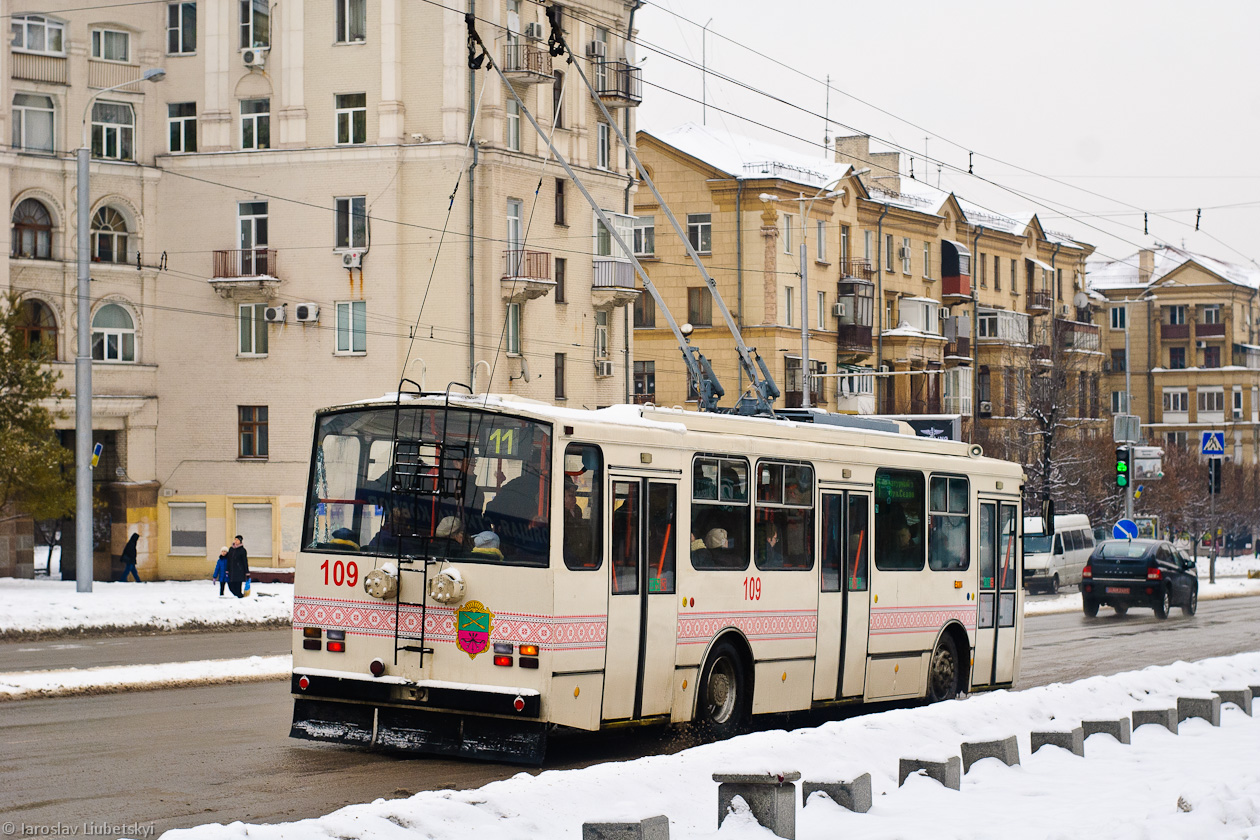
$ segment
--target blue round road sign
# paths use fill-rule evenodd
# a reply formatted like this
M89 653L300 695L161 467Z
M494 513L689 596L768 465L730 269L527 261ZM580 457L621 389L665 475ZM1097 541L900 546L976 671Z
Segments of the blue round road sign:
M1137 538L1138 532L1138 526L1132 519L1122 518L1113 525L1113 538L1118 539L1132 539Z

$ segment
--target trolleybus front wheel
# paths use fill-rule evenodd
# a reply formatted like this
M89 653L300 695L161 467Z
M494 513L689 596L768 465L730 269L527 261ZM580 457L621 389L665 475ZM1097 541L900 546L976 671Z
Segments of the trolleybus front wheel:
M943 635L933 653L930 664L928 683L928 701L932 703L956 698L958 689L959 662L955 643L949 635Z
M703 673L698 700L697 721L701 729L706 735L719 739L728 738L741 732L747 720L749 706L748 687L743 659L732 645L722 641L711 653Z

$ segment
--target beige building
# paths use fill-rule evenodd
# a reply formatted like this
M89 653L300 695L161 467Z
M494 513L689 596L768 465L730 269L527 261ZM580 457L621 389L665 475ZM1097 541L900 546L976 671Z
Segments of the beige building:
M1125 411L1127 373L1132 395L1131 412L1139 416L1150 444L1199 448L1203 431L1225 432L1225 455L1240 463L1260 462L1260 328L1260 271L1163 245L1117 261L1090 263L1089 289L1102 309L1107 388L1113 413Z
M272 5L223 0L83 7L59 0L14 15L4 78L13 143L0 170L12 204L10 256L0 284L23 295L34 340L52 342L65 385L73 390L76 308L75 149L86 124L94 155L91 169L93 428L106 453L94 475L111 512L114 555L132 530L141 532L139 573L146 578L208 577L220 545L241 532L255 568L291 567L297 549L314 408L394 392L402 375L433 391L455 383L583 407L624 401L631 387L633 273L511 95L515 89L597 200L629 238L634 186L627 173L627 153L571 65L546 53L547 24L539 5L514 0L477 3L478 33L512 87L489 70L469 71L464 16L430 4L367 0ZM620 130L632 139L641 83L626 41L636 4L627 0L584 0L564 6L566 37ZM166 80L102 91L163 67ZM109 571L106 551L98 558L98 576Z

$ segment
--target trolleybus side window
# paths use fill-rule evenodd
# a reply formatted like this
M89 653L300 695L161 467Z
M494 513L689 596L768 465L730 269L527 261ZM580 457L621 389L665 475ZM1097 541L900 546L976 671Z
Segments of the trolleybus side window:
M922 472L905 470L878 469L875 480L875 562L878 570L921 570L924 564L925 482Z
M651 482L648 491L648 592L669 594L675 592L676 516L676 490L675 485Z
M941 571L953 571L964 570L969 567L970 530L969 525L969 487L966 477L933 476L930 481L928 557L929 569Z
M868 589L868 559L870 548L869 517L869 498L865 495L849 494L848 499L847 524L848 540L845 554L846 558L846 586L849 591L864 591Z
M601 450L596 446L571 443L566 447L564 464L563 533L563 557L566 567L575 570L596 570L600 568L602 559L602 456Z
M742 570L747 568L749 551L750 509L747 460L712 456L697 456L693 465L693 499L691 509L691 551L693 568L700 569Z
M814 511L813 468L806 464L777 463L762 461L757 465L757 498L754 534L754 558L758 569L766 570L812 570L813 560Z
M821 564L821 592L834 592L841 591L841 577L844 559L843 538L843 508L844 496L840 493L824 493L821 500L822 529Z
M640 526L639 516L641 481L614 481L613 485L612 504L612 545L611 552L612 574L612 591L613 595L638 593L638 570Z

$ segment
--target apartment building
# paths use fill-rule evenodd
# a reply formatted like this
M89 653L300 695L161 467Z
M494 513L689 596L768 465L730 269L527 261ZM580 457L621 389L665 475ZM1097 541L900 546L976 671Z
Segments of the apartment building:
M1202 431L1225 431L1226 456L1237 462L1260 462L1260 304L1260 271L1165 245L1118 260L1091 262L1087 277L1090 292L1102 309L1106 378L1112 412L1126 412L1126 382L1132 391L1128 412L1140 416L1146 439L1155 445L1199 448Z
M631 0L584 0L564 5L564 32L596 93L589 92L573 66L547 52L543 8L516 0L476 3L477 31L508 83L487 67L470 72L464 15L435 5L368 0L272 5L253 0L79 6L61 0L14 13L4 81L14 142L0 171L12 203L10 256L0 286L22 294L33 338L51 343L66 387L74 387L76 188L72 151L86 130L91 148L93 432L106 451L95 478L111 512L112 546L98 557L98 577L131 531L141 532L139 573L145 578L207 577L220 546L240 532L255 567L290 567L297 552L314 408L395 392L403 376L432 391L452 383L585 407L624 401L632 387L630 309L638 296L630 266L528 122L532 113L615 224L631 237L634 186L614 126L631 139L642 82L625 38L634 26ZM164 81L130 83L160 66Z

